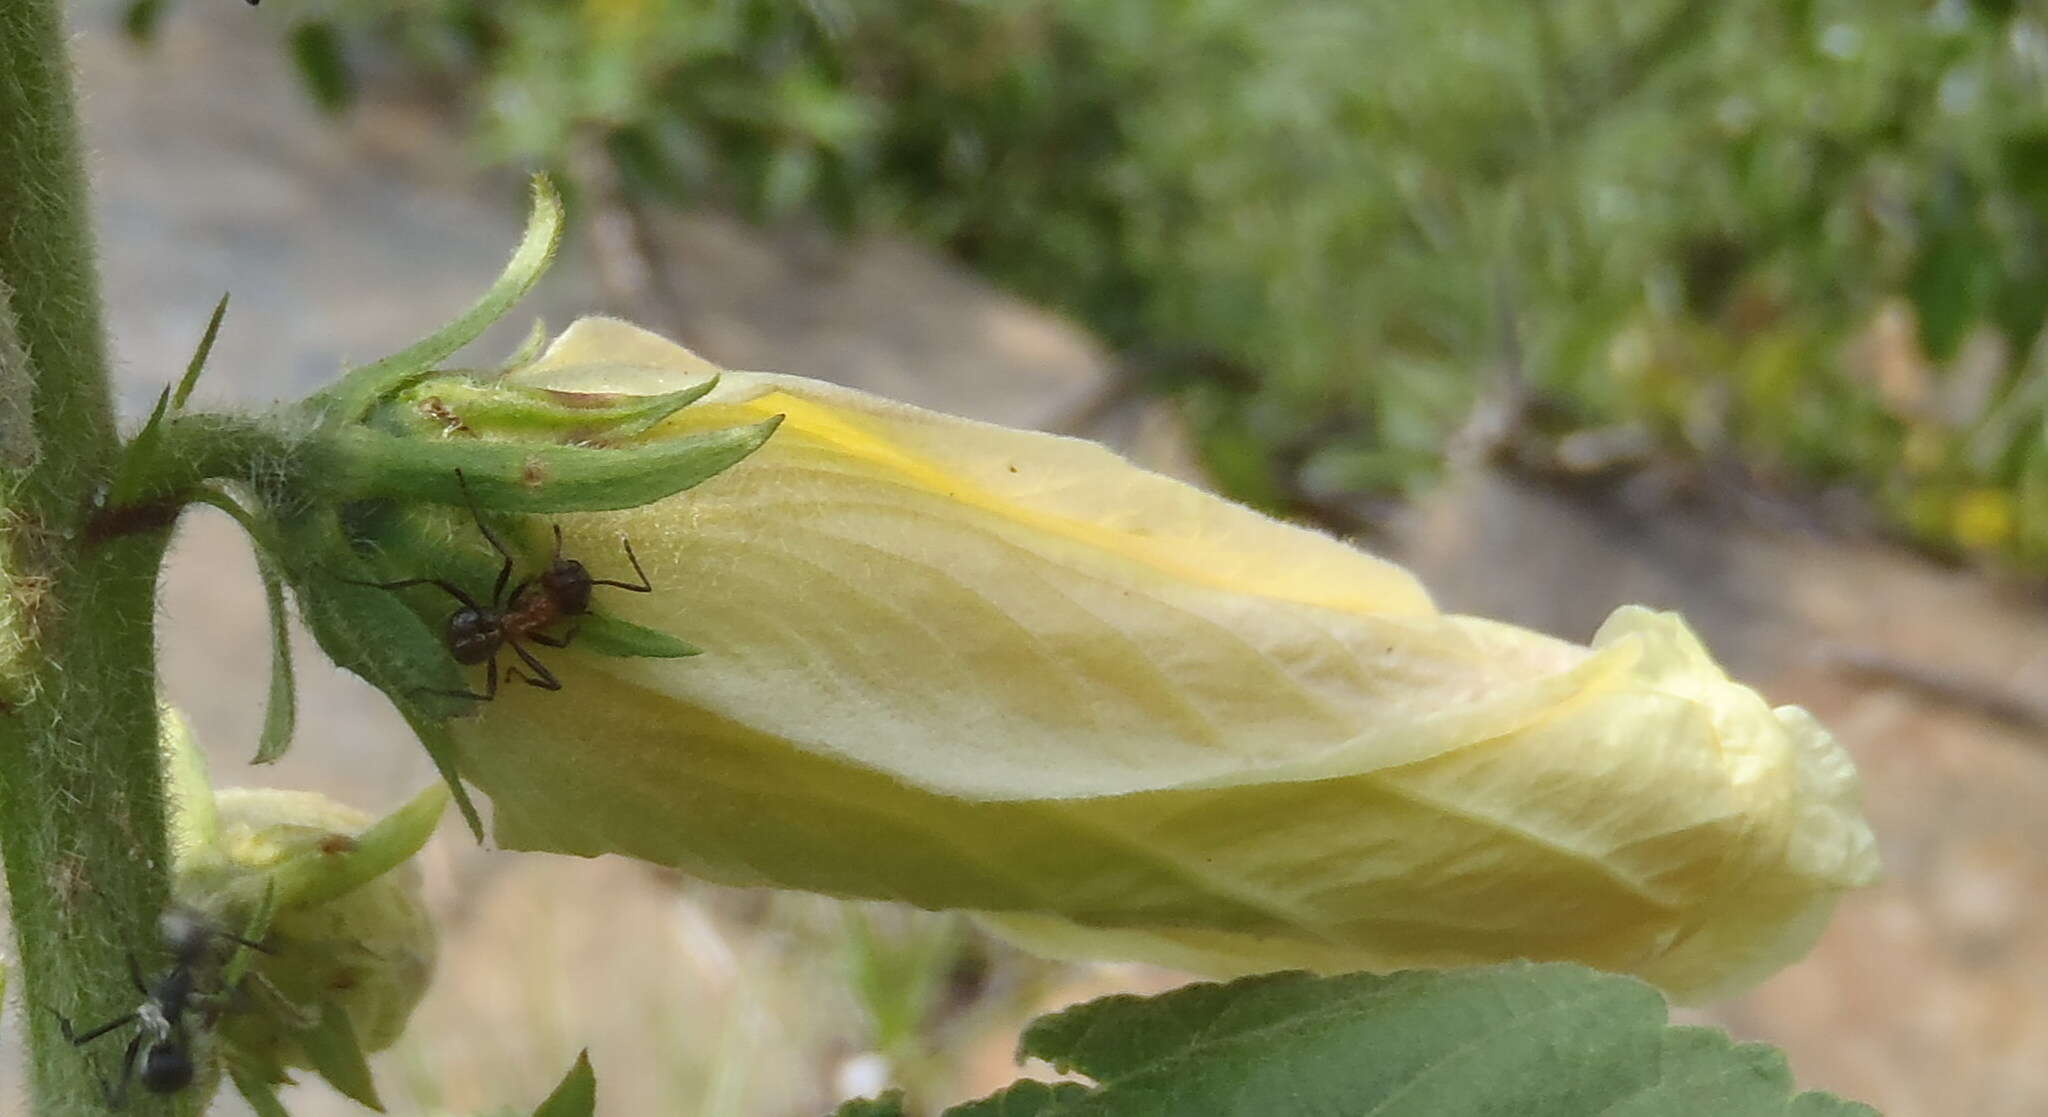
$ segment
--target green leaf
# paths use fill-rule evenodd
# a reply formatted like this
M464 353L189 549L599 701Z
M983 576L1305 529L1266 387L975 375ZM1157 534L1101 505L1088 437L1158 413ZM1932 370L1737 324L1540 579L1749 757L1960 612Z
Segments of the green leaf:
M123 31L131 40L140 45L148 45L154 41L163 13L163 0L133 0L122 13Z
M1976 192L1958 176L1953 176L1923 216L1922 243L1908 280L1908 292L1919 315L1919 337L1927 355L1939 362L1953 358L1971 327L1976 324L1996 283L1997 244L1975 211Z
M903 1105L903 1095L901 1091L892 1091L878 1098L849 1100L834 1111L832 1117L907 1117Z
M586 1050L579 1054L578 1059L554 1091L534 1112L533 1117L592 1117L595 1111L596 1083Z
M701 650L666 632L638 625L599 613L592 613L578 619L576 643L579 648L610 656L630 658L680 658L701 654Z
M279 1100L272 1084L236 1066L230 1070L230 1076L238 1092L258 1117L291 1117Z
M1046 1083L1033 1080L1021 1080L985 1099L948 1109L945 1117L1036 1117L1053 1114L1066 1105L1085 1102L1093 1092L1085 1085L1070 1082Z
M299 23L290 33L289 46L291 58L310 96L323 112L337 115L354 101L354 81L342 50L341 39L333 25L325 21L311 20Z
M344 1095L377 1112L384 1111L359 1042L347 1013L335 1002L327 1002L320 1006L318 1023L298 1035L301 1046L316 1072Z
M1085 1101L1094 1091L1079 1082L1048 1083L1028 1079L1019 1081L987 1098L947 1109L944 1117L1038 1117L1053 1114L1058 1106ZM907 1117L902 1091L891 1091L878 1098L849 1100L833 1113L833 1117Z
M677 437L643 445L608 448L398 437L362 428L340 429L308 448L307 481L331 502L386 498L467 506L472 496L477 506L488 510L531 513L611 510L636 507L693 487L741 461L766 441L781 420L777 417L756 424ZM467 479L467 494L458 480L458 469Z
M564 220L561 198L544 174L533 179L533 205L523 239L494 285L468 310L427 337L400 352L346 374L338 383L311 397L307 403L331 422L352 422L361 418L375 402L398 390L470 342L511 309L544 274L559 247Z
M1670 1026L1663 996L1643 982L1570 965L1524 963L1464 970L1323 978L1301 973L1270 974L1226 984L1193 985L1156 997L1112 996L1041 1018L1027 1029L1019 1050L1093 1079L1095 1086L1018 1084L989 1099L948 1110L949 1117L1108 1115L1119 1117L1240 1117L1278 1113L1370 1113L1383 1117L1435 1117L1442 1114L1511 1113L1523 1117L1694 1117L1874 1115L1871 1108L1817 1093L1797 1094L1782 1055L1762 1045L1738 1045L1716 1030Z

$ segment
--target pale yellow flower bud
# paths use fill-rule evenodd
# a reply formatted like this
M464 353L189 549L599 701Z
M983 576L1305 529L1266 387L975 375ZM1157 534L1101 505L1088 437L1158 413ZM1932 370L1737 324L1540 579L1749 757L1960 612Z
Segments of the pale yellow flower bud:
M628 659L540 649L566 686L559 694L513 685L455 728L463 770L493 797L499 839L511 847L628 854L721 879L980 911L1012 932L1059 953L1143 957L1213 972L1442 966L1523 958L1572 960L1644 976L1685 999L1715 995L1757 980L1806 951L1842 891L1872 882L1878 862L1846 754L1800 709L1771 707L1723 674L1676 616L1623 608L1586 648L1494 622L1440 613L1405 569L1135 467L1094 444L967 421L794 376L727 372L714 392L638 438L645 441L787 415L763 449L689 493L628 511L563 517L568 552L602 577L628 577L618 537L629 536L656 589L645 596L600 587L595 608L681 637L705 652L691 659ZM680 347L615 320L584 319L516 379L564 391L668 393L715 370ZM546 554L537 519L527 549Z

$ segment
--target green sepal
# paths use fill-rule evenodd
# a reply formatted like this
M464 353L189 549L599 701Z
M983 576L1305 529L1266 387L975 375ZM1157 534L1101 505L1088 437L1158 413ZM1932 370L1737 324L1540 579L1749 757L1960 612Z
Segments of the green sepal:
M596 1096L596 1081L586 1050L580 1053L575 1063L548 1098L534 1111L533 1117L594 1117Z
M308 446L307 486L322 500L333 502L380 499L465 506L471 499L484 510L530 513L619 510L641 506L696 486L747 457L775 431L780 415L755 424L664 439L650 444L611 448L401 437L362 428L335 429ZM467 478L467 494L458 480L457 469Z
M502 376L523 368L538 359L545 349L550 336L544 320L537 317L524 338L498 367L497 374Z
M163 436L162 424L167 414L182 410L190 396L215 344L228 302L228 296L224 294L218 302L182 377L175 387L164 389L144 425L125 449L114 480L108 490L107 502L110 507L118 507L132 503L142 495L142 489L151 477Z
M119 507L133 503L140 494L140 488L151 471L148 467L155 460L162 435L161 427L167 411L173 389L166 387L162 391L144 425L126 446L114 479L107 491L106 503L110 507Z
M262 891L239 932L242 938L250 942L262 943L268 935L270 927L281 906L280 889L275 878L266 880ZM238 946L223 971L222 988L235 989L248 974L255 959L255 952L244 946Z
M485 837L481 819L457 772L454 747L441 722L469 711L473 703L452 693L467 690L467 682L436 630L396 592L353 583L387 579L358 560L348 547L336 513L328 510L307 513L287 533L302 563L293 576L303 620L329 658L384 692L421 740L477 841Z
M380 400L397 391L475 339L522 298L546 271L559 247L564 220L561 198L548 178L537 174L533 180L533 207L520 244L493 286L468 310L427 337L400 352L347 373L337 383L308 398L307 406L329 423L352 423L362 418Z
M193 356L189 359L187 368L171 397L171 407L173 411L181 410L185 407L208 360L219 333L229 301L229 295L225 292L217 302Z
M308 908L338 898L398 867L419 851L434 832L452 794L448 788L436 784L423 790L405 805L356 836L346 848L319 847L285 860L267 875L279 907Z
M289 748L296 724L296 697L295 674L290 646L290 625L284 590L284 577L280 567L284 554L276 532L270 523L217 485L207 484L194 493L194 499L224 511L244 529L255 549L259 576L264 589L270 629L272 657L270 683L257 753L251 763L266 764L281 758Z
M429 755L474 839L481 845L486 839L483 821L462 780L457 763L455 744L445 725L445 719L433 717L422 712L412 703L400 701L395 704Z
M700 649L666 632L642 626L600 613L590 613L578 619L576 645L578 649L621 658L681 658L702 654Z
M292 1117L278 1098L274 1086L250 1070L237 1066L229 1066L230 1077L237 1091L257 1117Z
M264 721L253 763L266 764L281 758L288 749L295 729L296 715L295 677L290 650L290 631L282 580L269 560L259 560L259 574L263 585L271 627L272 667Z
M412 384L396 395L383 412L394 426L424 434L471 434L483 437L592 445L620 441L645 433L666 418L706 395L717 385L716 376L682 390L655 396L567 391L478 379L459 374L435 376Z
M170 806L170 825L174 851L182 858L192 851L210 850L218 843L219 829L216 802L204 755L198 748L183 717L172 707L159 705L158 741L166 793Z
M320 1005L318 1021L296 1037L316 1072L342 1094L377 1112L385 1112L362 1049L347 1012L330 1002Z

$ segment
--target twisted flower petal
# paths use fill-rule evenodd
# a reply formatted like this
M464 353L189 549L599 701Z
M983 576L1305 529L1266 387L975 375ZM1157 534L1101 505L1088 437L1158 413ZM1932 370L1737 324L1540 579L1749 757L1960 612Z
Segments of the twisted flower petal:
M516 687L456 726L463 769L493 798L499 840L515 848L632 855L719 879L978 911L1009 932L1057 953L1148 958L1222 974L1302 965L1327 971L1559 958L1641 975L1693 1000L1741 988L1805 952L1842 891L1871 882L1878 864L1849 760L1809 716L1729 681L1677 616L1625 607L1585 647L1483 619L1443 614L1403 568L1141 469L1090 443L976 423L795 376L724 372L714 392L634 439L640 442L786 416L763 449L690 493L627 511L564 517L567 551L605 578L626 573L620 536L629 536L656 591L598 590L598 609L684 638L706 654L676 661L556 653L561 694ZM630 395L670 393L717 371L673 343L612 319L582 320L516 379L560 391Z

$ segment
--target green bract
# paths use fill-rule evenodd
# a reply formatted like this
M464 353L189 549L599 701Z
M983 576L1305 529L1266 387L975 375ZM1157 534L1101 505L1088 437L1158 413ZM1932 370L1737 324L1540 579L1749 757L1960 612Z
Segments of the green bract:
M437 367L506 311L539 278L558 245L562 216L558 197L539 179L533 218L505 273L471 309L407 350L359 369L248 436L274 443L272 468L257 468L246 483L201 496L235 514L259 545L266 573L290 585L306 624L331 658L386 692L433 755L470 827L481 837L481 820L462 787L444 723L473 711L478 684L451 655L444 633L448 617L464 603L434 582L454 586L489 611L511 607L491 596L501 560L479 528L480 519L505 538L525 540L507 513L555 513L626 509L674 495L726 470L758 448L778 426L775 415L656 439L646 433L711 390L708 382L652 397L556 390L505 382L501 371L471 372ZM682 657L697 651L683 637L599 614L579 618L577 638L588 653L628 657ZM289 662L280 654L272 716L258 759L281 756L289 734ZM173 418L170 431L200 445L231 442L237 433L216 434ZM519 554L522 576L547 559L543 545Z

